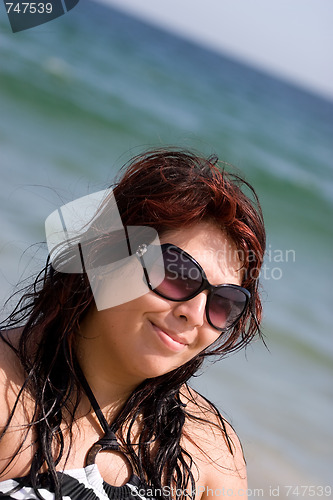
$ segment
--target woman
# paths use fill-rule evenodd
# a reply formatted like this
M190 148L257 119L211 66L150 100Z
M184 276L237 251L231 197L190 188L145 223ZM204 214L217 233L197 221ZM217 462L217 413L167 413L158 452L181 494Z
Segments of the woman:
M265 249L265 235L260 206L252 188L238 178L221 170L214 158L204 159L186 152L164 150L151 152L134 159L112 190L124 227L148 227L157 231L161 246L141 242L132 252L139 278L131 281L145 283L144 291L131 296L132 285L128 289L128 297L112 302L117 291L111 278L103 279L102 294L98 290L90 270L107 261L108 252L118 244L116 231L100 231L102 215L104 227L109 208L107 199L93 225L94 237L81 240L80 253L84 255L82 270L73 270L73 254L61 255L47 266L9 318L1 334L1 392L0 491L5 498L88 499L103 498L203 498L214 495L246 498L246 469L239 441L233 430L212 404L188 386L188 379L197 372L206 356L222 356L247 344L259 331L261 307L258 291L258 276ZM153 247L160 256L146 259ZM245 186L254 199L250 200L240 189ZM156 263L163 261L163 276L157 276L160 269ZM125 291L127 282L117 279Z

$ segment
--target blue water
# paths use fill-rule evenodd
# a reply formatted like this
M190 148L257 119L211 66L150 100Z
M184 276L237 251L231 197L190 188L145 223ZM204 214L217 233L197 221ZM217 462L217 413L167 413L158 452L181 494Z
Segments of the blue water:
M333 103L290 85L96 3L82 2L67 15L43 26L12 35L2 5L0 27L0 200L1 218L0 249L0 281L2 298L8 296L17 280L38 268L45 257L45 250L30 245L45 239L43 226L46 216L60 205L77 197L106 187L124 162L139 151L155 146L172 145L196 149L205 154L217 153L220 159L236 166L256 188L262 202L268 233L268 250L262 282L265 311L264 330L270 353L258 343L239 354L207 368L194 384L216 402L236 427L244 446L249 468L249 487L264 489L264 498L269 497L269 486L280 485L280 498L289 498L285 485L330 485L332 465L332 374L333 370L332 313L333 174L332 169Z

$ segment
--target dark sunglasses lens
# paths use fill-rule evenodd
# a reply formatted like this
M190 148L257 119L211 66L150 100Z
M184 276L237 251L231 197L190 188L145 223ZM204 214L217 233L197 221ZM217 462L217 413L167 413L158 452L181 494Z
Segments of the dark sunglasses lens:
M225 286L215 291L210 300L209 307L209 319L214 326L219 329L225 329L235 324L244 312L247 304L247 295L241 290L233 287Z
M152 286L155 290L166 298L177 300L185 300L196 292L202 284L202 277L200 269L187 257L182 253L169 246L163 253L165 273L165 277L162 283L155 287L151 279Z

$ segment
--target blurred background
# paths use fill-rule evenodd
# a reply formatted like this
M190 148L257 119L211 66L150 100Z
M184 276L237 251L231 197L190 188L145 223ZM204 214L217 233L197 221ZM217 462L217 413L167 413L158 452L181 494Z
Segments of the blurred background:
M209 364L192 384L218 405L240 436L248 463L250 497L309 498L333 498L327 486L332 485L332 416L332 375L333 371L332 310L333 177L332 172L333 92L331 47L324 50L329 18L320 7L326 2L303 2L304 10L283 11L284 1L276 12L259 10L260 0L253 2L251 10L232 11L230 2L221 3L219 14L210 18L211 27L194 7L197 18L192 25L180 7L189 2L168 2L168 11L164 12L147 0L142 10L131 0L121 1L122 12L116 9L121 3L114 0L107 5L82 0L69 14L37 28L12 35L3 5L0 10L0 217L0 293L2 304L14 289L16 283L41 267L46 257L45 246L35 243L44 241L44 219L63 203L109 186L122 165L135 154L152 147L174 146L194 149L206 155L216 154L255 186L262 203L268 234L268 249L262 277L264 312L263 328L269 351L259 342L219 363ZM315 496L302 487L315 486ZM224 42L211 36L222 32ZM310 19L313 31L306 29Z

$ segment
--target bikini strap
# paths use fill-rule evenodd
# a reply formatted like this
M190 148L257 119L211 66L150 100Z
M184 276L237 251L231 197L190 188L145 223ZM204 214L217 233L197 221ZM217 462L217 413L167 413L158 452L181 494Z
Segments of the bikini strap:
M87 381L79 364L77 362L76 367L78 378L93 408L101 426L104 432L104 436L100 439L92 446L88 452L86 460L86 465L90 465L95 462L95 458L98 452L104 450L109 450L120 451L119 444L115 435L115 430L114 426L108 424L98 403Z

